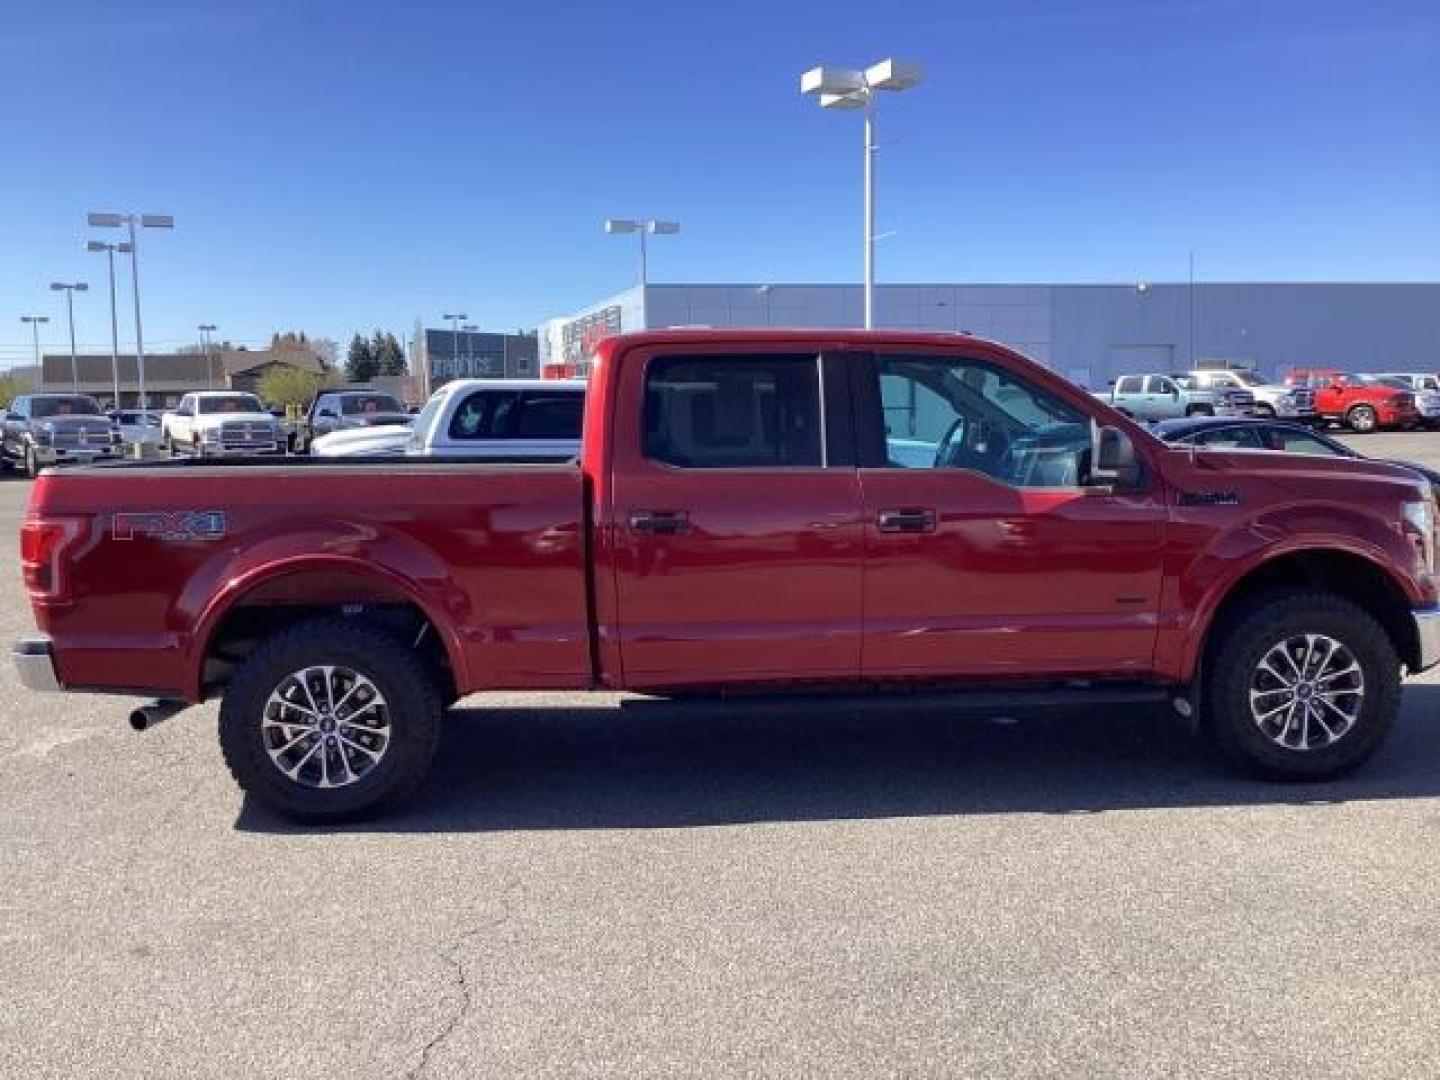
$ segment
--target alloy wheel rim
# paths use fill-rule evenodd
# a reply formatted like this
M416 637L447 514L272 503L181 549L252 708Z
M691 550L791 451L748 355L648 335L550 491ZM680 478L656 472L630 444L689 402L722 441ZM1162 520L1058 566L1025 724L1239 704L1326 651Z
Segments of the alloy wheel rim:
M273 764L288 780L302 787L324 789L346 787L363 779L386 757L392 739L388 703L367 675L345 666L317 665L298 669L282 678L266 700L261 721L262 742Z
M1252 719L1265 737L1286 750L1305 752L1329 747L1347 735L1359 720L1365 697L1364 673L1354 653L1340 641L1325 635L1310 633L1290 636L1269 649L1257 664L1248 690Z

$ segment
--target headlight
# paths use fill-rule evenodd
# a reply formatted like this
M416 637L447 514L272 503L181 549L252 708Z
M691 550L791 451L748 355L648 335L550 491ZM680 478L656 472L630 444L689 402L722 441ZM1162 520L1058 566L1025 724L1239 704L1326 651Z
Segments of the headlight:
M1407 501L1402 504L1402 517L1404 522L1413 531L1418 551L1427 572L1434 572L1435 556L1434 535L1435 521L1435 507L1432 491L1429 497L1421 500Z

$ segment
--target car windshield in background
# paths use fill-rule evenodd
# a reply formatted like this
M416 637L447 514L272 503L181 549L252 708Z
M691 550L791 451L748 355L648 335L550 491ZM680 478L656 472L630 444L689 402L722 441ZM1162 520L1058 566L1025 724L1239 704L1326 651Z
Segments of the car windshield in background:
M202 414L229 413L260 413L265 411L258 398L248 394L231 394L209 397L198 398L198 411Z
M95 399L82 395L68 395L52 397L36 397L31 399L31 415L35 418L76 415L103 415Z
M394 397L381 394L372 395L352 395L341 398L341 410L346 415L360 415L374 413L407 413L405 407Z
M1415 389L1412 385L1403 379L1391 376L1383 376L1367 373L1363 373L1354 376L1354 380L1363 385L1382 386L1395 389L1409 391Z
M1267 380L1256 372L1245 370L1229 370L1227 373L1233 376L1244 385L1250 387L1256 387L1268 385Z

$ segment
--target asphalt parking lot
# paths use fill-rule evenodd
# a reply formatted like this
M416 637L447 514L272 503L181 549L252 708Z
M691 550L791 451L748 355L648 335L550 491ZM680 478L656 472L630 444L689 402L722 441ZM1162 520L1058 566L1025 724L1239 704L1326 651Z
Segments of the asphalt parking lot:
M592 1076L1435 1077L1440 1038L1440 679L1412 680L1393 740L1357 778L1308 788L1257 784L1230 776L1165 712L1093 712L1001 723L985 717L797 715L704 718L622 713L610 698L560 694L469 698L450 720L435 775L411 811L367 826L303 830L243 802L219 758L213 705L192 710L141 736L124 726L124 699L35 696L19 687L7 663L0 672L0 1077ZM16 532L29 484L7 476L0 484L0 634L12 639L32 626L17 572ZM1364 437L1364 452L1440 463L1440 434Z

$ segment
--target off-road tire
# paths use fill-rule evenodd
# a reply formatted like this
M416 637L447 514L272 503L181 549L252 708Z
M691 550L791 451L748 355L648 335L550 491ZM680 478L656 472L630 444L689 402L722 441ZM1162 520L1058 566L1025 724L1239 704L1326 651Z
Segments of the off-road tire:
M1345 422L1347 426L1357 433L1369 433L1375 431L1378 426L1378 418L1374 407L1362 404L1353 406L1346 414Z
M33 446L26 446L24 453L24 470L27 477L32 480L37 479L40 472L40 467Z
M304 622L277 633L257 647L240 666L224 695L219 716L219 736L224 759L243 791L282 815L300 821L318 823L355 819L395 808L412 796L427 774L439 742L442 713L439 690L431 673L403 642L375 628L344 618L323 618ZM390 728L389 741L382 759L357 781L335 788L306 787L286 776L271 758L265 744L262 720L268 697L294 671L316 665L340 665L364 674L384 696Z
M1379 749L1393 724L1401 699L1401 664L1389 635L1371 615L1353 603L1325 591L1272 592L1256 598L1216 631L1222 635L1205 668L1202 728L1220 754L1239 770L1262 778L1285 781L1321 781L1339 777L1359 767ZM1363 673L1365 693L1352 728L1329 745L1305 750L1281 747L1266 734L1252 714L1250 692L1256 670L1269 651L1288 638L1305 634L1322 634L1334 639L1352 652Z

